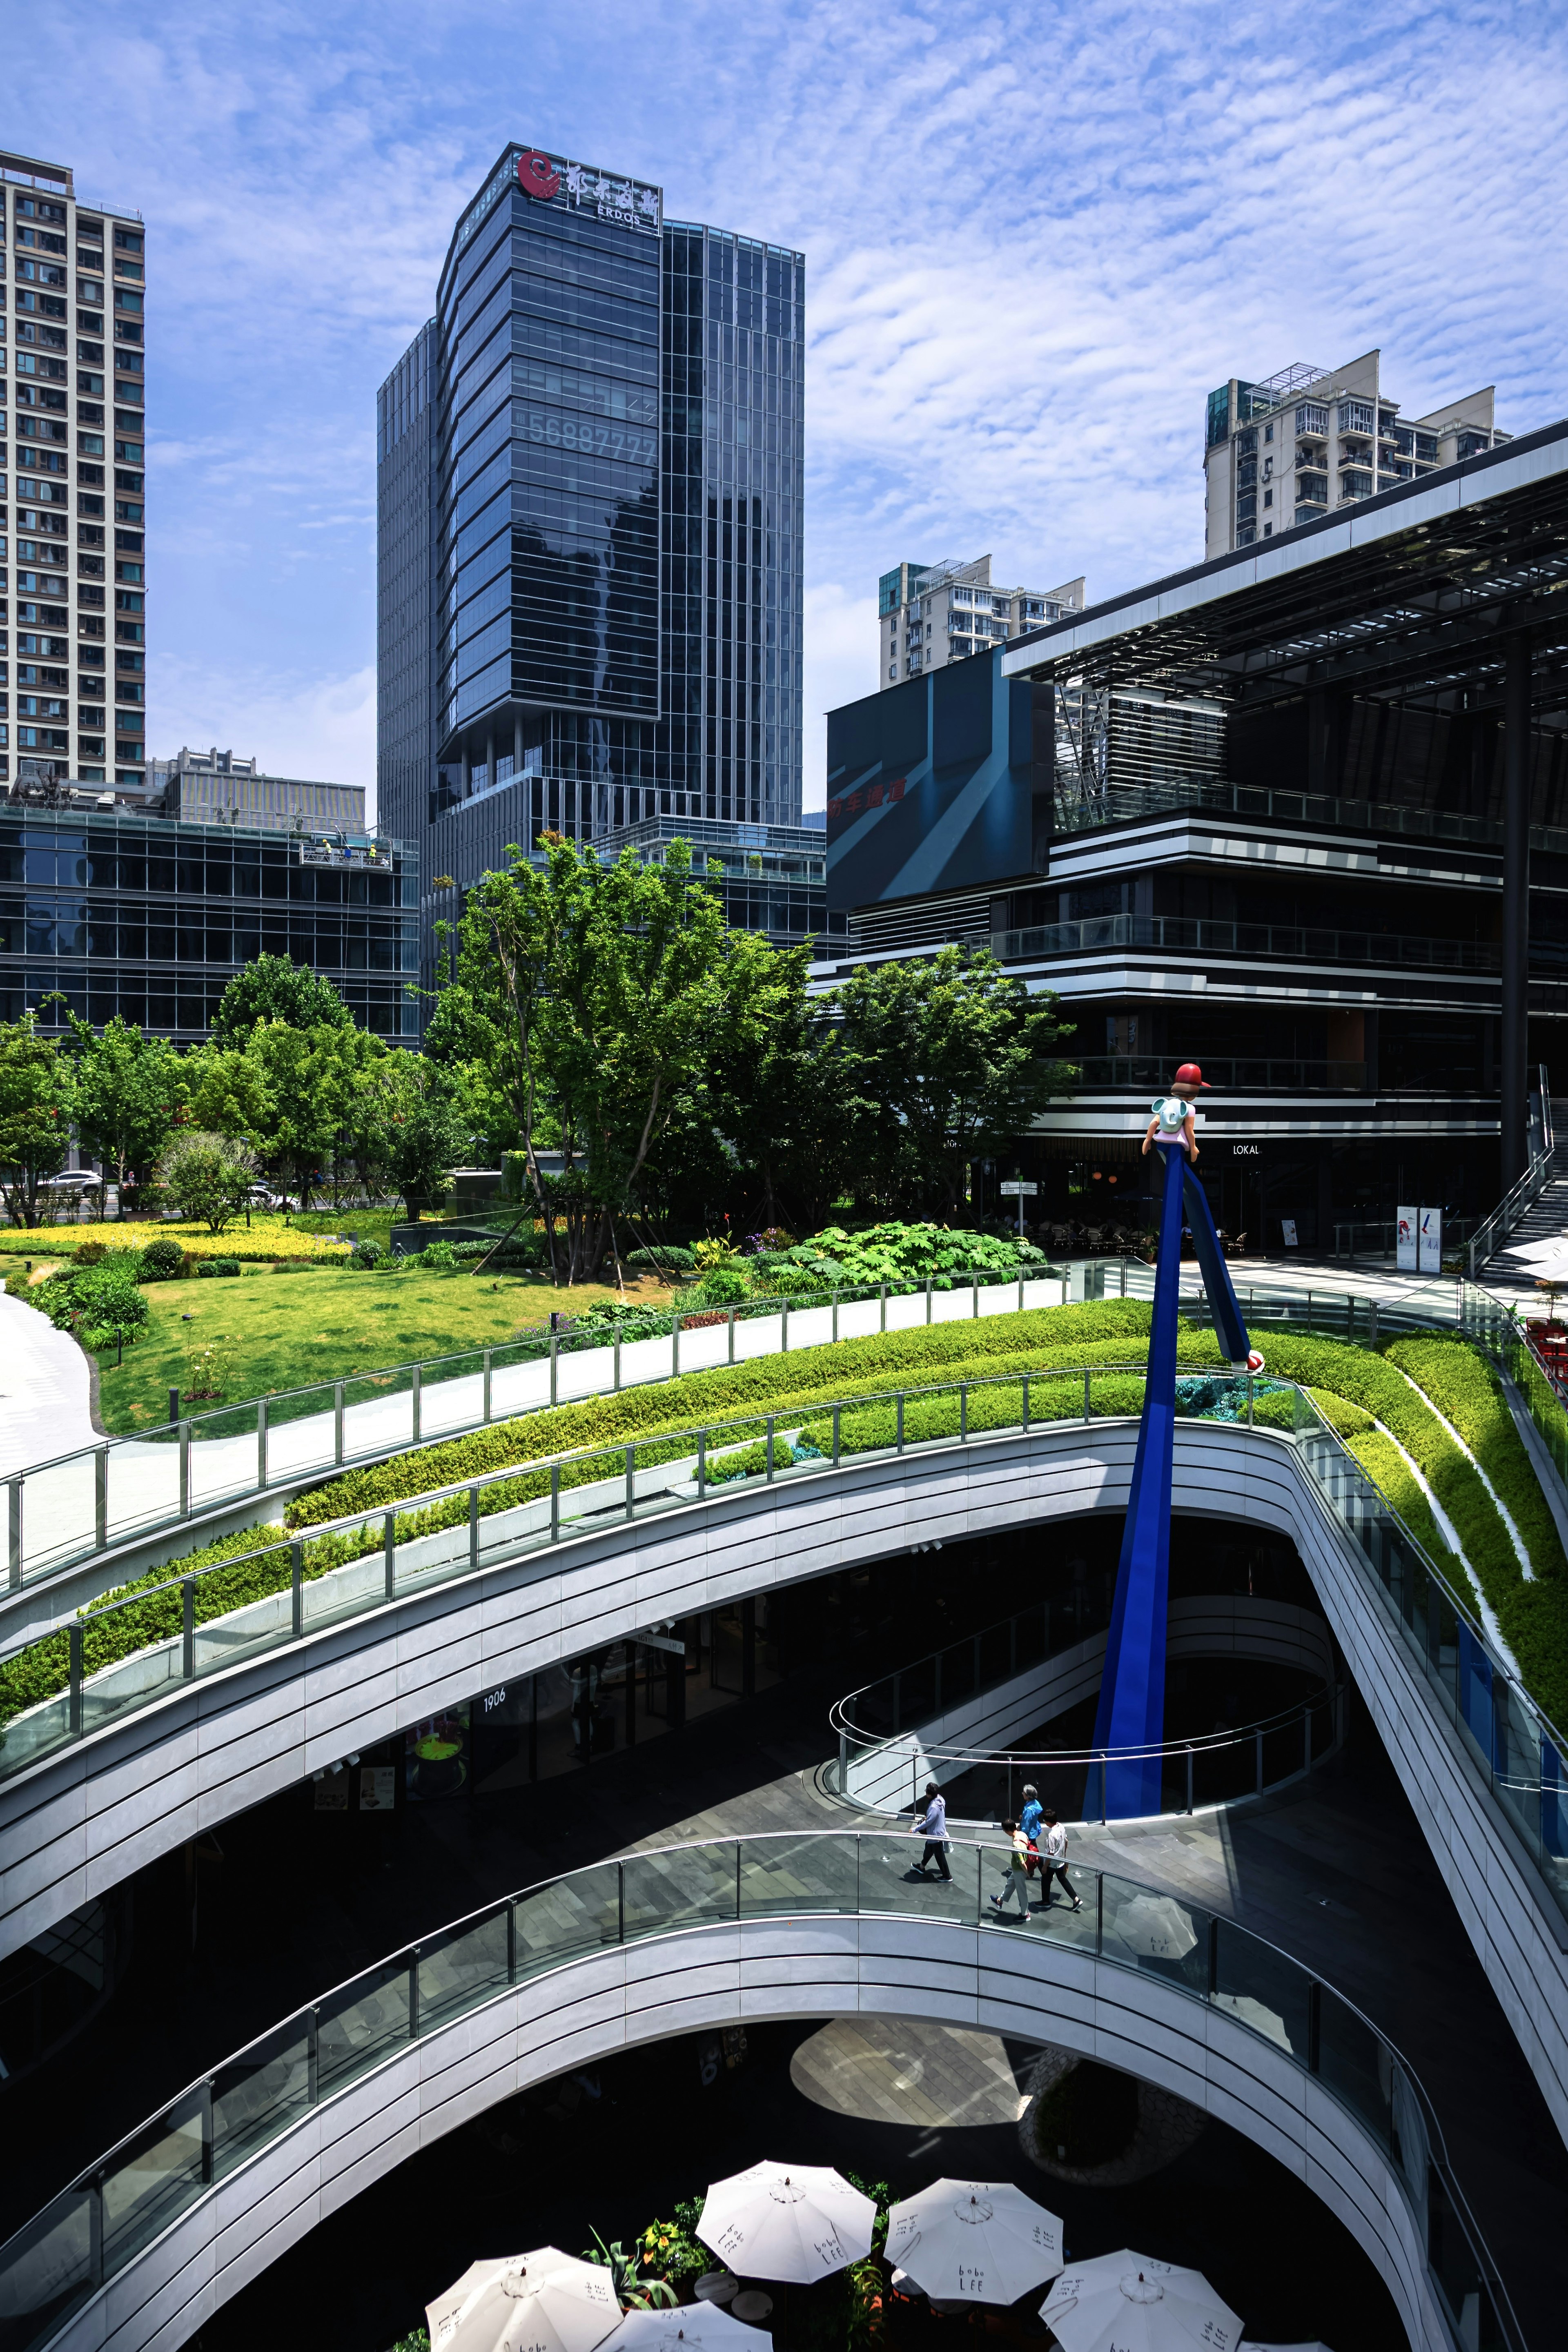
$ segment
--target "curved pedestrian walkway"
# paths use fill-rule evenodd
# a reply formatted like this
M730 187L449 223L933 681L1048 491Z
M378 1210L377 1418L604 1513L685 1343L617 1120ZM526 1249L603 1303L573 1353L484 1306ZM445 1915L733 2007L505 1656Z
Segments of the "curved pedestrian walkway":
M73 1338L56 1329L42 1313L0 1291L0 1478L69 1450L92 1446L99 1434L91 1412L91 1363Z

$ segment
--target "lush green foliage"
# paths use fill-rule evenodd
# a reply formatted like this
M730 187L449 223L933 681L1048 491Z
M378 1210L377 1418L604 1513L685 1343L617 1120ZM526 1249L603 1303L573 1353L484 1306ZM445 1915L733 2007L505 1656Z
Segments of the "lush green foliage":
M1052 1096L1067 1093L1076 1074L1069 1064L1052 1058L1064 1036L1057 999L1047 992L1033 994L987 952L949 946L930 956L861 966L826 1000L839 1019L844 1059L858 1110L857 1139L875 1194L889 1204L932 1198L954 1213L962 1201L967 1164L994 1153L1026 1129Z
M69 1016L74 1068L71 1110L82 1150L111 1174L123 1193L130 1182L148 1183L188 1095L188 1060L168 1040L149 1036L117 1015L98 1032L74 1013Z
M658 1430L689 1427L716 1413L806 1406L835 1390L861 1393L926 1379L938 1381L1033 1366L1074 1366L1108 1339L1133 1364L1146 1356L1149 1308L1138 1301L1112 1301L968 1322L957 1321L766 1357L540 1411L349 1473L296 1499L289 1507L289 1525L306 1525L390 1505L442 1486L573 1449L629 1441ZM1211 1333L1184 1330L1181 1343L1184 1360L1215 1362L1218 1354Z
M139 1285L142 1270L141 1254L132 1251L103 1252L90 1265L68 1265L26 1293L29 1303L47 1314L56 1328L73 1333L89 1350L121 1346L133 1341L150 1319L150 1307Z
M256 1160L249 1149L221 1133L181 1127L170 1138L159 1165L159 1181L186 1219L205 1223L210 1233L221 1233L239 1213L256 1176Z
M937 1287L948 1288L951 1276L980 1270L1008 1276L1046 1265L1046 1254L1027 1241L930 1223L904 1223L889 1220L854 1233L828 1225L797 1248L830 1261L841 1270L844 1286L932 1280ZM773 1260L773 1266L787 1265L796 1254L792 1248Z
M608 866L568 842L552 841L542 866L520 858L508 875L487 875L468 895L459 930L458 976L464 1013L451 1044L482 1066L525 1153L529 1185L553 1241L558 1215L564 1226L564 1265L574 1279L594 1273L616 1243L616 1220L633 1212L650 1156L703 1125L712 1151L714 1069L728 1062L762 1054L786 1003L804 992L807 950L777 952L759 934L727 928L720 900L691 884L691 856L684 844L671 844L662 862L644 865L630 848ZM555 1179L541 1172L536 1150L545 1140L560 1145L564 1172Z
M164 1280L175 1278L184 1271L185 1254L180 1243L169 1236L156 1235L145 1246L141 1255L142 1280Z
M1469 1345L1437 1334L1400 1339L1387 1349L1388 1360L1411 1377L1469 1448L1518 1528L1536 1577L1568 1580L1568 1563L1558 1530L1503 1394L1500 1380L1490 1364Z
M1337 1341L1279 1333L1269 1334L1268 1368L1314 1387L1325 1387L1375 1417L1416 1463L1454 1528L1463 1552L1532 1693L1555 1722L1568 1721L1568 1583L1555 1574L1527 1582L1508 1529L1476 1468L1408 1379L1380 1355Z
M287 956L265 953L250 961L225 987L213 1024L213 1034L221 1045L242 1045L259 1024L278 1022L303 1031L321 1026L347 1029L353 1025L353 1014L334 987L308 966L297 965Z
M28 1011L20 1022L0 1024L0 1198L13 1226L37 1227L41 1221L43 1187L63 1164L69 1138L70 1071L57 1041L38 1034L35 1014Z
M681 1244L668 1244L652 1247L637 1248L626 1254L625 1263L628 1265L658 1272L690 1272L695 1267L695 1255L692 1248Z

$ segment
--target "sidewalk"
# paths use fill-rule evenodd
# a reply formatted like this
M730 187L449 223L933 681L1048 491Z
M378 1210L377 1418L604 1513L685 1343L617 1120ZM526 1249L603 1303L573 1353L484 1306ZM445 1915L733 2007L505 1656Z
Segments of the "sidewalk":
M97 1440L89 1406L91 1370L89 1360L73 1338L54 1328L44 1315L19 1300L0 1292L0 1477L75 1447L90 1447Z

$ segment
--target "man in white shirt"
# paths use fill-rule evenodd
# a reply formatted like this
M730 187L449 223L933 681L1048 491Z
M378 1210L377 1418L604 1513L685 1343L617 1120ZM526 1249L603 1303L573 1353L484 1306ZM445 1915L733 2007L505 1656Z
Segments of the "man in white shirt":
M1043 1832L1040 1842L1040 1874L1043 1888L1042 1910L1051 1906L1053 1879L1058 1878L1074 1911L1082 1911L1082 1902L1071 1886L1066 1864L1067 1833L1054 1811L1047 1811L1043 1815Z
M922 1818L914 1825L911 1834L923 1835L926 1841L918 1874L926 1878L933 1855L937 1863L940 1877L946 1882L952 1880L947 1860L946 1819L945 1801L935 1782L927 1784L924 1801L925 1809Z

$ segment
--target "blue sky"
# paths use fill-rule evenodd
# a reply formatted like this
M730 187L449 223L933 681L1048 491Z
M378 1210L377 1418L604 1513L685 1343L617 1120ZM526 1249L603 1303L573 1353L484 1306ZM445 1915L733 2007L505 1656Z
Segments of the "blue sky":
M454 217L504 142L512 137L661 183L668 212L801 247L808 256L806 802L822 802L822 711L876 683L875 578L898 560L994 554L999 578L1046 587L1084 571L1097 597L1202 556L1202 400L1214 383L1384 349L1384 385L1411 414L1495 381L1502 425L1519 432L1563 415L1568 182L1558 159L1568 68L1562 8L1202 5L888 5L451 0L445 5L128 6L59 0L9 25L0 145L74 164L79 194L142 210L148 221L150 743L228 743L286 772L372 782L374 749L374 390L428 310Z

